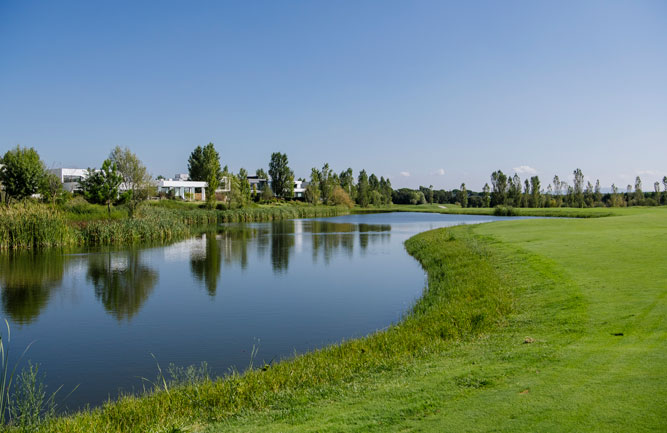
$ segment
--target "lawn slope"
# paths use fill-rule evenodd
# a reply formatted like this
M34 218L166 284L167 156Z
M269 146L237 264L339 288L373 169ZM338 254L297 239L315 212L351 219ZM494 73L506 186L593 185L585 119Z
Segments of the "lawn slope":
M426 356L413 358L409 364L360 377L357 381L339 386L339 392L290 406L278 404L261 411L248 411L217 424L195 430L211 432L244 431L435 431L619 431L665 431L667 427L667 335L666 313L667 275L667 208L632 211L623 216L589 219L511 221L452 229L450 236L462 236L468 232L482 244L476 247L494 266L497 280L505 282L514 304L505 321L499 321L495 331L482 333L474 339L457 339ZM450 258L438 252L449 248L442 235L447 229L417 235L407 243L407 249L428 269L430 285L435 283ZM467 275L452 269L460 277Z

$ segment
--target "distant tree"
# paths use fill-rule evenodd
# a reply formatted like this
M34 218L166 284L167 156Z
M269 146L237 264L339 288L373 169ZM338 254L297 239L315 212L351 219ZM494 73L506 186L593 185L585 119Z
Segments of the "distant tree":
M642 205L644 200L644 195L642 189L642 184L641 180L639 176L637 176L635 180L635 185L634 200L636 205Z
M123 181L123 178L117 169L116 165L110 159L106 159L103 163L101 170L88 169L86 177L79 182L83 194L87 201L97 204L103 204L107 206L109 215L111 210L111 205L118 199L120 186Z
M656 181L655 183L654 181L655 200L657 205L660 205L661 201L660 182Z
M3 166L0 170L0 184L3 186L7 203L12 199L21 200L34 194L39 190L45 175L45 167L38 154L34 148L24 148L17 146L16 148L6 152L0 162Z
M239 172L237 176L238 182L238 187L241 204L244 206L248 204L251 200L251 196L252 192L248 178L248 172L244 168L240 168Z
M319 186L320 184L320 172L315 168L311 169L310 181L307 187L306 186L305 197L306 201L312 204L319 204L321 195Z
M602 203L602 195L601 190L600 183L599 179L597 179L595 184L594 191L594 199L596 204Z
M269 202L274 196L274 194L272 190L270 185L266 181L261 187L261 200L264 202Z
M556 203L557 207L561 207L563 202L562 197L562 185L558 175L555 175L553 179L554 193L556 196Z
M508 200L508 204L519 207L521 206L522 199L521 186L522 186L520 177L515 173L513 177L510 179L509 183Z
M385 179L381 175L380 182L380 191L382 195L383 200L383 204L389 205L392 204L392 188L391 183L389 179Z
M588 181L584 192L584 201L587 207L592 207L594 202L594 195L592 182Z
M333 170L331 170L328 163L325 163L322 168L321 172L319 172L319 188L322 200L324 203L328 203L331 193L333 189L333 180L332 178L333 174Z
M195 179L198 180L202 180L207 182L206 195L206 203L208 208L214 208L216 203L216 191L220 185L220 182L223 177L219 154L212 143L208 143L203 149L203 162L202 173L203 179ZM227 167L225 167L226 177L228 182L232 180L229 175Z
M354 177L352 168L348 168L348 169L340 173L339 178L340 185L343 190L349 194L350 198L354 199L355 192Z
M366 171L362 170L358 176L357 191L357 198L356 203L363 207L367 207L370 202L370 190L368 178Z
M580 208L584 206L584 199L583 190L584 176L580 168L576 168L573 173L574 177L573 189L574 197L574 202L576 206Z
M256 170L256 175L259 179L263 179L268 180L269 178L266 172L261 168Z
M501 170L499 170L492 173L491 178L493 191L491 197L491 206L503 205L507 205L507 194L508 190L507 177Z
M540 181L538 176L532 176L530 180L531 188L531 206L535 208L541 207Z
M109 155L109 159L117 167L118 173L122 176L123 180L121 186L123 202L127 205L130 217L134 217L136 210L140 204L149 198L154 189L154 184L151 176L144 165L138 158L138 157L127 148L116 146Z
M667 176L664 176L662 180L663 185L663 189L665 192L665 194L663 194L663 201L666 205L667 203Z
M487 182L484 186L483 189L483 207L490 207L490 188Z
M458 200L461 206L461 207L466 208L468 205L468 193L466 188L465 183L462 183L459 190L458 196Z
M289 168L287 155L279 152L275 152L271 156L269 167L269 174L271 178L273 192L280 198L291 198L293 195L293 173Z
M333 189L330 200L330 204L337 206L344 206L350 208L354 206L354 203L350 197L347 193L342 187L337 185Z
M525 179L524 184L524 192L522 196L522 201L521 205L524 207L529 207L530 205L530 183L529 179Z
M193 151L190 156L188 160L188 165L189 179L193 181L206 181L205 164L203 147L197 146Z
M618 187L614 184L612 184L611 189L612 187L611 200L611 206L614 207L619 207L623 206L625 202L624 201L621 196L620 196Z
M165 178L164 176L160 175L158 175L156 179L156 180L160 181L158 180L164 180Z
M54 205L58 199L64 197L65 191L62 183L60 178L54 174L49 172L45 172L40 185L39 192L44 200Z

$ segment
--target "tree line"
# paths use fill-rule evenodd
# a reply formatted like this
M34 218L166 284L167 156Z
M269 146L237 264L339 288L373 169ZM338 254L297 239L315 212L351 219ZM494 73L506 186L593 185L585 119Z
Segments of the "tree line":
M558 175L544 188L538 175L522 180L516 173L511 177L499 170L493 172L490 177L491 185L487 182L480 192L468 191L464 183L458 188L450 191L442 190L434 190L432 186L426 187L420 186L418 190L403 188L393 192L393 202L397 204L424 204L428 203L449 204L458 204L464 207L493 207L500 206L523 207L613 207L636 206L654 206L667 204L667 176L653 183L653 192L645 192L642 187L642 180L638 175L633 185L628 184L623 192L615 184L611 184L611 192L602 193L599 179L593 184L589 181L585 183L584 173L578 168L573 171L572 184L560 179Z

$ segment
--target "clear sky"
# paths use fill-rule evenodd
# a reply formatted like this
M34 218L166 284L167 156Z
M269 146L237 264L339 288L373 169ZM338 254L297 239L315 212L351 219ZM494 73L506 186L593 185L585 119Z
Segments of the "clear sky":
M600 179L603 186L629 184L640 174L646 191L667 173L667 1L361 1L107 1L52 1L0 0L0 153L18 144L36 148L48 166L99 167L114 145L129 146L156 176L187 172L187 157L194 147L212 141L231 169L267 167L271 152L286 152L297 177L308 177L311 167L328 162L337 172L351 166L391 178L394 187L429 185L450 189L463 183L478 191L496 168L523 176L539 173L544 186L556 173L571 183L572 171L580 166L587 178Z

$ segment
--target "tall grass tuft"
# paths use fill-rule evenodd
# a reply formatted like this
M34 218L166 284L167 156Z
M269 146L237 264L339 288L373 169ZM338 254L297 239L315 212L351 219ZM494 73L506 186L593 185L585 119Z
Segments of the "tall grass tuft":
M32 249L74 244L78 242L76 231L68 225L62 213L51 207L27 202L11 206L0 206L0 249Z

